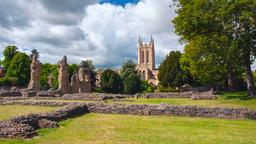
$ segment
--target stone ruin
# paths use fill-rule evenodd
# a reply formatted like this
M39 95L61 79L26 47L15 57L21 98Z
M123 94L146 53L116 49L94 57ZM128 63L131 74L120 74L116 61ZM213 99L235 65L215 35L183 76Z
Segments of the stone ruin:
M65 55L62 60L58 62L58 74L59 72L58 78L59 84L58 91L62 94L70 93L70 89L69 76L68 68L67 59Z
M28 86L28 90L30 90L39 91L40 89L40 84L39 79L41 68L41 63L38 61L36 56L34 54L32 62L30 65L30 71L31 69L30 76L30 81Z
M50 89L47 91L40 91L40 86L39 79L41 68L41 63L35 58L37 57L33 57L33 60L30 66L31 68L31 76L29 84L27 89L22 90L22 96L25 97L31 97L35 96L44 97L51 97L60 96L65 94L78 93L90 93L91 91L91 83L90 78L91 80L91 75L89 69L85 68L80 68L78 74L74 74L71 79L71 84L70 82L68 69L67 58L65 55L62 60L58 62L58 74L59 72L58 79L59 83L58 90L56 91L52 89ZM52 75L48 75L48 83L50 87L53 85L54 80Z
M88 68L80 68L78 72L78 74L74 74L71 79L71 87L72 93L90 93L91 91L91 76L90 72Z

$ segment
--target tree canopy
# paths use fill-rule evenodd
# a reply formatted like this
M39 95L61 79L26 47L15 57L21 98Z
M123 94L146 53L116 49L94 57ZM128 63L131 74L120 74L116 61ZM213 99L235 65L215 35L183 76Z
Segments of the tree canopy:
M30 65L31 61L28 55L24 53L20 52L16 54L15 54L11 61L10 65L7 71L7 76L10 77L17 77L19 80L19 84L22 85L27 85L29 81L30 77Z
M103 92L110 93L115 93L113 94L122 93L123 91L123 83L120 76L119 75L119 74L114 71L110 69L107 69L102 73L100 83L101 87L101 91Z
M228 78L227 83L234 88L234 84L237 80L237 77L241 77L241 67L246 75L247 80L248 94L251 96L255 95L254 85L251 69L251 63L254 59L256 48L256 21L255 17L256 5L256 0L215 0L211 1L207 0L179 0L177 12L178 16L173 21L175 27L175 31L186 45L185 52L186 57L190 60L192 60L191 65L193 69L191 73L203 74L198 77L208 82L210 82L213 76L213 82L219 81L220 77L227 77ZM195 59L189 58L189 51ZM195 49L197 52L191 52L191 49ZM199 67L203 68L200 71ZM215 73L214 76L211 74ZM221 78L222 81L225 80Z

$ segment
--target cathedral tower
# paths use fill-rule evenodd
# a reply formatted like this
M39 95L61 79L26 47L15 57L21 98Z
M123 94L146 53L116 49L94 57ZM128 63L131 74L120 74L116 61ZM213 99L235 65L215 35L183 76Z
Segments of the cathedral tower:
M155 69L155 53L154 40L151 35L151 38L149 43L142 42L144 41L139 37L139 40L137 45L138 49L138 63L137 67L138 71L140 74L142 78L142 79L146 80L153 85L156 86L159 84L158 77L158 70Z
M144 43L142 39L139 36L139 41L137 47L138 45L138 65L149 68L150 70L154 70L155 68L155 54L154 45L154 41L151 35L151 39L149 43Z

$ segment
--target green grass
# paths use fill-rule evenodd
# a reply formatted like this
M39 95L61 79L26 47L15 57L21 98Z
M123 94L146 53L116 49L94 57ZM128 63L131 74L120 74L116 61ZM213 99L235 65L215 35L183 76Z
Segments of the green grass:
M130 102L119 102L117 103L136 104L160 104L162 103L176 105L193 105L207 107L233 107L231 108L243 107L252 109L256 109L256 99L254 98L249 98L246 93L247 92L239 92L235 93L225 93L220 95L218 99L214 100L193 100L189 98L148 98L150 99L142 98L137 99L131 98L127 99L132 101ZM112 101L107 101L110 103L112 103Z
M19 139L0 139L0 144L86 144L114 144L118 143L127 144L180 144L198 144L202 143L213 144L227 143L238 144L251 144L256 143L256 122L249 120L230 120L218 119L198 118L167 116L137 116L125 115L103 114L96 114L92 113L76 118L67 120L60 123L60 128L52 129L43 129L39 130L39 136L29 140Z
M24 115L29 113L33 113L46 112L51 111L57 109L57 107L53 107L37 106L32 106L16 105L0 105L0 120L8 119L9 118L15 116Z

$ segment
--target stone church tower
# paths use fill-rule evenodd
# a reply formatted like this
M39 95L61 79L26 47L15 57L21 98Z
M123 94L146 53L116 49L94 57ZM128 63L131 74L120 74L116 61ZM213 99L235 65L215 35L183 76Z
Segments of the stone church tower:
M151 84L155 86L156 86L159 84L158 75L158 70L155 69L155 55L154 44L154 40L151 35L151 39L149 43L144 43L142 39L139 36L139 40L137 45L138 49L138 64L137 68L142 78L142 79L146 80Z

